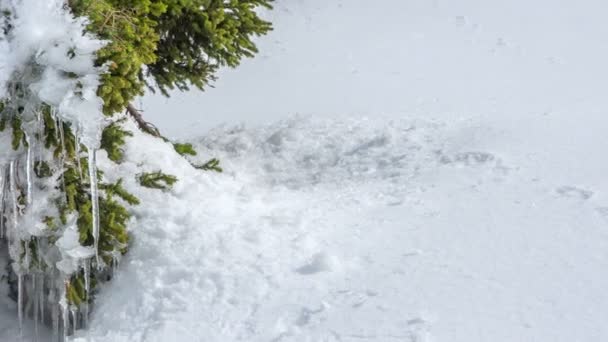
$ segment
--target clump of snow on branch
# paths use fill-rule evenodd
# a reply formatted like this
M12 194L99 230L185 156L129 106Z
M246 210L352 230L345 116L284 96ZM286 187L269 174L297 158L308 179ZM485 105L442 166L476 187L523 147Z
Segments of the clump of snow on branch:
M35 64L41 72L40 76L35 74L29 89L42 101L58 109L57 113L60 119L71 123L78 129L83 144L95 149L99 143L99 135L104 122L102 112L103 102L96 94L99 83L99 76L104 70L94 64L96 51L103 47L105 43L88 34L84 34L86 19L73 17L66 7L63 0L1 0L0 7L9 13L12 29L0 38L0 99L7 96L7 85L15 74L23 72L26 67Z

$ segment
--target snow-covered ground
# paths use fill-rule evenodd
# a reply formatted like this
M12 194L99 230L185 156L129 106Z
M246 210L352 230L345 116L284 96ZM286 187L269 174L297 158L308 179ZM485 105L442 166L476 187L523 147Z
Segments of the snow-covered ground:
M102 289L89 331L80 332L77 342L382 341L419 342L608 341L608 276L608 190L606 152L607 142L608 22L603 18L608 6L604 1L445 0L319 1L278 0L275 12L268 14L276 24L276 32L260 41L261 56L222 76L216 88L204 94L190 93L168 101L154 97L143 100L148 114L170 135L195 140L203 159L220 156L226 172L219 174L196 171L167 145L140 134L129 140L127 162L116 168L100 156L100 167L113 177L126 177L126 185L144 200L135 210L132 247L114 280ZM130 174L161 169L180 178L173 191L163 192L139 188ZM16 342L14 313L0 314L0 341ZM229 124L208 130L224 121Z
M91 332L83 334L95 341L391 341L600 341L608 336L603 320L608 312L607 278L602 273L608 263L607 203L594 199L594 189L578 188L576 183L555 183L520 167L513 159L466 143L475 128L422 122L373 120L297 118L257 129L220 129L210 133L200 144L225 161L226 175L200 174L170 155L169 148L141 137L128 157L133 162L120 168L136 171L138 163L157 159L147 169L161 168L180 177L181 183L169 195L150 191L145 205L138 209L134 249L123 265L121 276L102 294ZM139 146L150 146L150 151L142 155Z

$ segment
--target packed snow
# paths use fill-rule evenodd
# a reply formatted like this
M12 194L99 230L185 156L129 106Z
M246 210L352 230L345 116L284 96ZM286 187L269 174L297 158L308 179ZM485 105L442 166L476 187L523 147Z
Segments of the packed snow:
M315 1L278 0L275 11L267 14L276 24L275 32L260 40L260 57L222 75L217 87L203 94L178 95L177 100L143 99L148 116L170 135L196 142L200 162L219 156L224 174L197 171L166 143L140 133L127 141L126 162L116 167L100 151L97 165L110 179L124 178L125 186L143 200L133 211L132 246L113 279L99 293L89 330L79 332L74 342L375 341L426 342L607 341L608 288L608 204L605 148L608 144L605 94L608 66L606 4L598 0L566 1L397 1ZM0 299L0 341L18 341L17 307L3 295ZM177 176L180 180L170 192L141 188L132 175L159 170ZM26 329L24 340L33 340L33 329Z

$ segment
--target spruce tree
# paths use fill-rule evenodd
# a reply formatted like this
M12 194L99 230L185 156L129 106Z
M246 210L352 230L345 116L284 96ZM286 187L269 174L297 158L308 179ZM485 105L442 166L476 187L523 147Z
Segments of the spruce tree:
M19 307L19 316L28 315L52 325L65 336L73 329L86 325L97 284L111 278L112 270L121 256L128 251L130 206L145 204L122 187L122 180L110 182L96 169L95 152L79 138L78 128L61 115L61 109L30 91L33 83L45 72L33 57L27 67L13 73L7 85L7 96L0 100L0 150L8 151L0 154L0 248L10 248L11 276L9 280ZM96 51L95 66L104 69L96 93L103 101L103 113L109 123L99 136L97 145L116 164L124 160L122 146L133 133L123 127L124 115L116 115L126 112L137 122L141 130L171 143L132 106L131 101L148 89L168 96L171 90L187 90L192 86L202 90L214 79L216 71L223 66L236 67L243 57L252 57L257 51L253 39L270 31L272 26L258 16L257 9L270 8L271 0L66 0L65 7L74 17L87 17L86 32L108 43ZM167 191L178 179L159 170L152 173L134 175L142 186ZM11 36L15 17L13 2L0 0L4 40ZM86 76L65 69L60 77L73 80L75 96L84 98ZM175 143L174 150L185 157L197 154L191 145ZM193 166L201 170L222 171L218 160L212 159L205 164ZM67 249L60 246L76 243L71 249L76 254L67 259L57 254ZM82 52L76 47L66 50L66 58L76 60Z

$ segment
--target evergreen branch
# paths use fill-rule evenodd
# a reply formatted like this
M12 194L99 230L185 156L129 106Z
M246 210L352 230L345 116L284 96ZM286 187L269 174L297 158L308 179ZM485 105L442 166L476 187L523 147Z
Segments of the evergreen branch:
M194 156L198 155L192 144L188 143L173 143L174 148L176 152L185 157L187 155Z
M197 169L207 171L214 171L222 174L223 170L220 166L219 167L220 162L217 158L213 158L204 164L200 165L192 165Z
M136 109L133 105L129 103L126 109L127 113L135 120L139 128L144 132L153 136L161 138L164 140L166 140L160 133L157 127L150 123L145 120L144 119L140 111Z
M179 180L175 176L162 173L161 171L157 171L150 173L143 173L138 176L138 180L143 187L162 190L168 190Z

